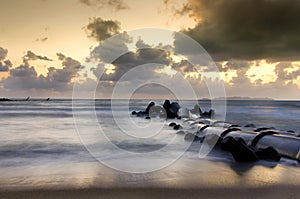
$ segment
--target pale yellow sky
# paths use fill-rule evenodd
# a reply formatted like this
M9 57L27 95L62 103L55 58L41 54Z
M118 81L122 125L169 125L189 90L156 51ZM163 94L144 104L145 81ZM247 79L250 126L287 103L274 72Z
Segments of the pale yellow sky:
M187 17L173 17L171 11L164 8L163 1L159 0L144 1L128 0L124 2L129 5L129 9L117 11L111 8L105 8L101 9L88 7L78 2L80 0L0 0L1 7L0 18L0 46L9 50L8 57L16 65L21 64L21 59L27 50L31 50L35 53L45 55L56 60L56 53L60 52L79 60L82 61L89 55L89 47L96 44L96 42L87 37L84 27L89 23L89 19L93 17L100 17L104 19L111 19L120 21L123 30L128 30L149 27L165 28L175 30L185 27L189 27L194 25L194 21ZM45 42L37 41L37 39L48 38ZM177 1L180 3L185 1Z

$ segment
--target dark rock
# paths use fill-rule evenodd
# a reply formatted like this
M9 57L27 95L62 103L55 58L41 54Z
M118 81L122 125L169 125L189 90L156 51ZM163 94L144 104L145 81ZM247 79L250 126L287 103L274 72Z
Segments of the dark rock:
M278 152L277 150L272 147L266 147L268 148L260 149L257 151L256 150L256 154L260 159L274 161L278 161L276 162L280 161L281 157L281 156Z
M269 130L275 130L275 128L273 127L261 127L263 128L258 128L253 131L258 132Z
M132 114L133 115L137 115L137 112L136 111L132 111L131 115Z
M0 101L4 102L9 101L13 101L13 100L6 98L0 98Z
M146 117L144 118L146 119L152 119L148 116Z
M163 109L164 107L167 117L167 118L172 119L174 119L178 117L178 112L180 108L179 104L176 102L172 102L171 104L169 100L165 100L164 104L163 105Z
M231 128L242 127L240 125L232 124L234 125L231 125L227 128Z
M145 113L147 113L148 114L151 108L151 107L155 106L155 103L154 102L150 102L146 109L145 108Z
M176 125L176 123L174 122L172 122L168 125L171 127L177 126Z
M237 140L234 138L230 136L229 136L222 140L221 144L221 148L224 150L231 152L232 155L234 159L238 162L250 162L257 161L258 159L257 155L255 154L254 150L247 146L247 145L244 140L240 138Z
M147 114L143 111L139 111L136 115L138 116L136 117L143 117L147 115L149 114Z
M254 128L255 128L257 127L253 124L248 124L246 125L245 126L245 127Z
M182 126L178 124L174 126L173 129L176 130L182 129Z
M209 112L206 112L200 113L200 116L203 118L211 118L215 113L216 112L212 109L210 109Z

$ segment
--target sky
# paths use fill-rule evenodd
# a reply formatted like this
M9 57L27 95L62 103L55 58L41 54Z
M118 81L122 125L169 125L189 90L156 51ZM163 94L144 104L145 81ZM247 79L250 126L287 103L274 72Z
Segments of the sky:
M143 98L165 98L176 93L181 96L195 95L199 98L223 97L224 93L228 96L238 96L295 100L300 98L300 17L300 1L296 0L149 0L142 1L125 0L0 0L1 5L0 18L0 97L23 98L29 96L39 98L71 98L74 94L74 84L79 90L75 97L82 98L94 96L98 98L109 98L113 95L122 98L133 87L137 90L131 95ZM196 42L201 48L189 43L190 39ZM123 89L118 90L116 86Z

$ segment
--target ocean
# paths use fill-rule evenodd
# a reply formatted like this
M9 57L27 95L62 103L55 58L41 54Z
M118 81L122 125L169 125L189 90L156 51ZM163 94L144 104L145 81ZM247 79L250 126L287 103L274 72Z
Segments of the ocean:
M0 102L0 186L4 187L25 186L36 186L48 184L73 183L76 175L76 183L80 184L79 179L85 179L89 176L100 175L94 173L95 163L99 164L97 158L103 160L106 167L127 171L131 172L130 168L134 163L134 168L143 171L143 167L150 160L158 163L153 167L146 168L145 172L157 170L174 162L173 158L180 158L186 146L182 136L175 136L175 132L166 125L170 122L162 119L146 120L142 118L128 117L133 110L144 110L150 100L131 100L128 107L127 101L121 100L114 101L114 110L117 114L114 119L112 113L111 100L79 100L53 99L49 101L34 99L29 101L22 101ZM258 127L273 127L277 129L286 130L300 131L300 101L266 101L243 100L239 101L227 101L226 122L239 125L254 124ZM199 105L205 112L210 109L210 101L200 100ZM197 150L190 150L187 154L188 158L197 159ZM168 145L168 151L152 154L155 158L147 155L163 148ZM193 108L192 102L187 101L183 104L189 108ZM163 100L153 100L158 104L162 104ZM98 136L99 131L104 132L104 136ZM128 155L128 151L139 156ZM81 117L74 120L73 115ZM115 144L116 148L111 147L110 143ZM226 161L227 157L223 157L222 161ZM212 156L207 159L215 160ZM161 163L162 160L170 161ZM91 116L91 112L96 114ZM92 162L94 166L90 166Z

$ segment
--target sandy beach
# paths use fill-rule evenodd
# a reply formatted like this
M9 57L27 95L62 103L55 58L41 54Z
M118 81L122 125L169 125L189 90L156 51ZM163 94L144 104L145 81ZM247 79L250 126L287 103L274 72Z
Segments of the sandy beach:
M1 185L0 198L299 198L300 194L299 186L300 182L300 172L297 166L293 165L278 165L268 162L249 163L245 164L232 162L212 161L208 159L196 160L185 156L170 166L155 172L140 174L131 174L116 171L106 167L97 162L55 166L49 167L47 172L42 168L32 168L28 170L28 176L19 177L11 175L7 176L1 173ZM62 177L59 172L64 172ZM67 173L65 168L69 168Z
M247 188L215 189L214 188L208 189L181 189L159 188L117 188L105 189L101 188L81 189L50 190L49 189L41 190L17 191L1 192L0 197L9 199L18 198L23 198L25 199L30 198L34 199L39 198L107 198L172 198L176 199L179 198L214 198L218 199L231 198L298 198L300 193L298 186L270 186L272 187L257 188L245 189Z

